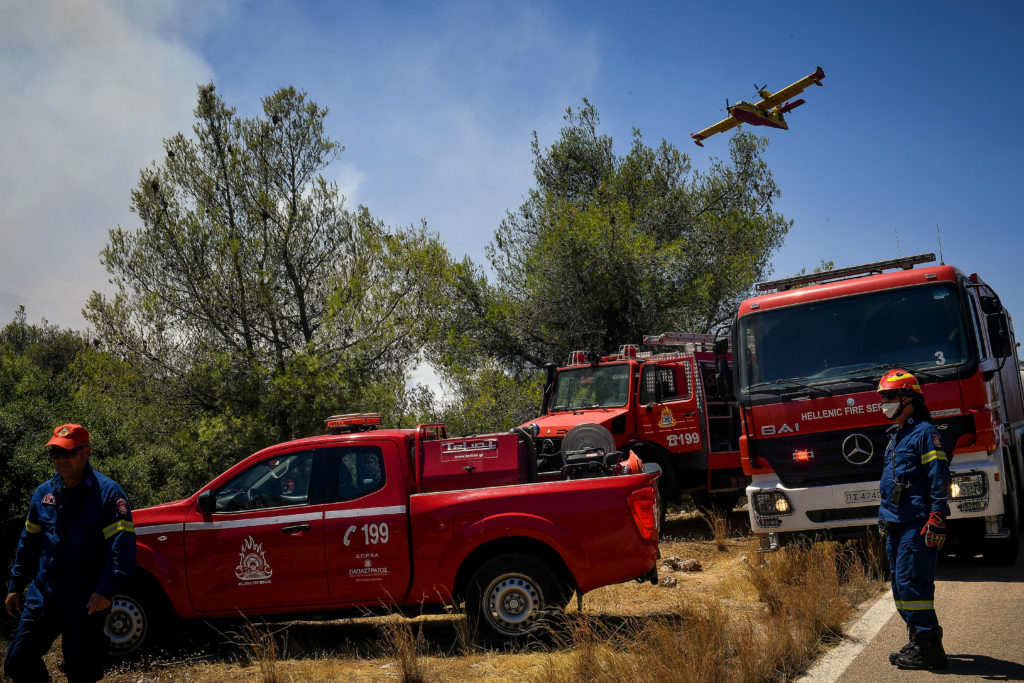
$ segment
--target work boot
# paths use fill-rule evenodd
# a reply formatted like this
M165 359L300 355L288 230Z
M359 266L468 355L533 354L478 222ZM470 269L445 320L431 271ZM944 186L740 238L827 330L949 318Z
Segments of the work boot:
M941 628L917 633L914 640L914 645L911 649L897 657L895 663L898 668L915 670L922 669L943 669L947 667L948 663L942 644L942 633Z
M890 653L889 658L890 665L896 665L898 657L905 654L913 648L915 644L915 631L914 627L908 625L908 642L897 652Z

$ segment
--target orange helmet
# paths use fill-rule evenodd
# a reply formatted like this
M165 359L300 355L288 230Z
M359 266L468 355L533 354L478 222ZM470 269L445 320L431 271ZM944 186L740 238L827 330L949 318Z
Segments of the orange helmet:
M901 369L893 369L885 374L881 379L876 390L877 392L896 391L903 394L915 394L918 396L924 396L919 384L915 377L910 373Z

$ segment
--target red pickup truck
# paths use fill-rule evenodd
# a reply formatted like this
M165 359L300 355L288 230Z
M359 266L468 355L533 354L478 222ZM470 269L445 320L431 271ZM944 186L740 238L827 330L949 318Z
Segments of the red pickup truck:
M631 579L655 581L658 551L657 466L603 451L573 454L560 471L537 474L536 454L526 432L447 438L444 425L421 425L415 429L378 429L379 415L365 414L329 418L328 434L281 443L258 452L235 465L187 499L134 511L139 566L123 594L115 595L107 626L113 654L126 655L156 640L177 619L293 614L316 615L361 610L412 608L418 613L436 606L464 604L471 625L483 639L523 640L545 628L549 618L564 608L572 594Z

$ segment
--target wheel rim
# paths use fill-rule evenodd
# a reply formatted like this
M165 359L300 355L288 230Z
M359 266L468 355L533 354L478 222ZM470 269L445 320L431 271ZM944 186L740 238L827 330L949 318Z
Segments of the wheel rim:
M140 603L130 596L118 595L112 600L111 611L106 620L105 631L110 639L110 650L119 653L129 653L138 647L144 639L147 630L146 615Z
M535 627L542 612L544 602L541 590L529 577L519 574L505 574L495 579L487 589L487 614L497 630L507 635L516 635L528 632Z

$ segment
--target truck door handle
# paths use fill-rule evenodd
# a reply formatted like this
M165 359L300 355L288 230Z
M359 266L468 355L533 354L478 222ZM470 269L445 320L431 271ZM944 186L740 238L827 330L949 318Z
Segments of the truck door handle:
M311 529L311 525L307 523L305 524L299 524L281 527L280 532L290 534L295 534L303 531L307 531Z
M683 417L691 417L695 416L696 413L694 412L690 412L683 414L682 418Z

